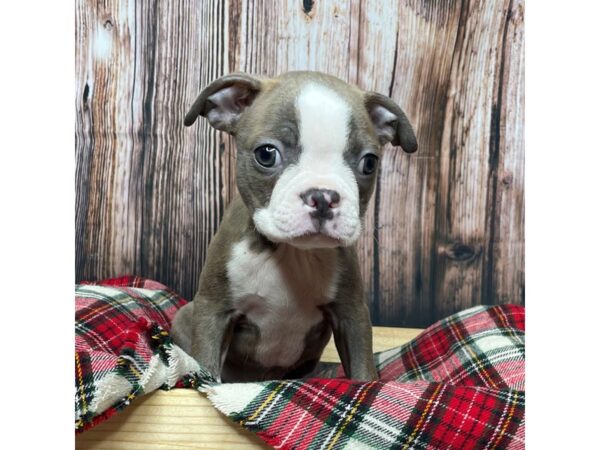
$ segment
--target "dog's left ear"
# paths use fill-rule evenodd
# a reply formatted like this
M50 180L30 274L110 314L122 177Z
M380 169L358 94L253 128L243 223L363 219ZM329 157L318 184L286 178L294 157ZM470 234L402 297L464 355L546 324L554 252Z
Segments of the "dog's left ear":
M390 142L395 146L400 146L407 153L414 153L418 148L418 143L412 127L407 117L400 107L391 98L375 92L366 92L364 102L376 132L379 142L383 145Z
M206 117L211 125L215 128L229 133L233 133L242 113L251 105L262 88L261 80L251 75L240 73L235 73L217 79L204 89L197 98L184 118L184 125L189 126L193 124L198 116Z

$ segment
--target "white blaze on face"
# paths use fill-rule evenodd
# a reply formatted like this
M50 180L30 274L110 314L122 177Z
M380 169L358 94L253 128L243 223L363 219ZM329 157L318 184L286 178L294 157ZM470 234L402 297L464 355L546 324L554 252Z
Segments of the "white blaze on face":
M268 206L257 210L253 218L258 231L274 242L287 242L304 247L316 247L354 244L360 233L359 200L358 186L353 172L345 162L343 156L348 140L351 111L350 107L336 92L312 82L303 87L296 100L295 106L299 123L300 145L302 149L298 163L287 167L278 180L272 193ZM304 203L300 195L310 189L326 189L337 191L340 196L339 206L333 210L333 219L324 221L320 230L316 229L315 221L310 216L311 208ZM300 243L293 240L302 236L310 235L318 231L338 241L316 238Z

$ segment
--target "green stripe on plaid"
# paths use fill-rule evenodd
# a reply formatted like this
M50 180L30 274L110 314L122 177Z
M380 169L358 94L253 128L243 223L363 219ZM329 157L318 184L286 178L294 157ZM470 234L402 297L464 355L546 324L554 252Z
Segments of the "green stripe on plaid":
M267 443L281 449L438 449L520 449L524 448L524 308L512 305L472 308L434 324L409 344L374 355L381 381L362 383L340 378L324 378L344 374L340 366L324 368L319 378L238 384L221 384L173 343L168 332L174 313L186 302L158 283L140 278L124 277L103 282L104 286L82 285L77 287L76 360L75 388L76 428L81 432L129 405L132 398L159 388L194 387L207 394L215 406L236 422L256 433Z
M95 284L86 283L76 286L76 325L75 422L77 431L88 429L128 406L133 398L158 388L171 389L182 377L189 386L197 386L196 376L210 376L201 370L195 361L172 343L168 333L172 319L179 307L183 306L186 302L164 286L152 281L136 277L123 277Z
M280 381L276 382L214 385L201 387L217 408L276 448L289 449L478 449L489 448L524 449L524 425L525 393L519 388L524 386L524 308L511 305L490 307L478 307L452 316L430 327L411 343L375 356L382 380L374 383L359 383L341 378Z

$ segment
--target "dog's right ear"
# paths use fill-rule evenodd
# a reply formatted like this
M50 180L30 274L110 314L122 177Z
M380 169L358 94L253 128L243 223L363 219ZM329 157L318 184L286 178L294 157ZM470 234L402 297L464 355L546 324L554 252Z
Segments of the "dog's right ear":
M185 117L184 126L191 126L199 115L207 118L210 124L215 128L229 133L233 133L242 113L250 106L262 89L262 82L257 78L247 74L238 73L225 76L214 81L201 92Z

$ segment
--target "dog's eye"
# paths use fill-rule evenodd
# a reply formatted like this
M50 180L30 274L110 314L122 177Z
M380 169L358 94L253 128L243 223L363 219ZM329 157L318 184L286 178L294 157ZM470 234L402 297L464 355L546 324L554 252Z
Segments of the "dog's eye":
M365 175L369 175L375 172L376 168L377 168L378 158L375 154L368 154L363 156L359 162L358 167L358 171Z
M275 167L275 166L280 164L281 158L278 150L276 147L267 144L259 147L254 151L255 159L257 163L264 167L269 168Z

